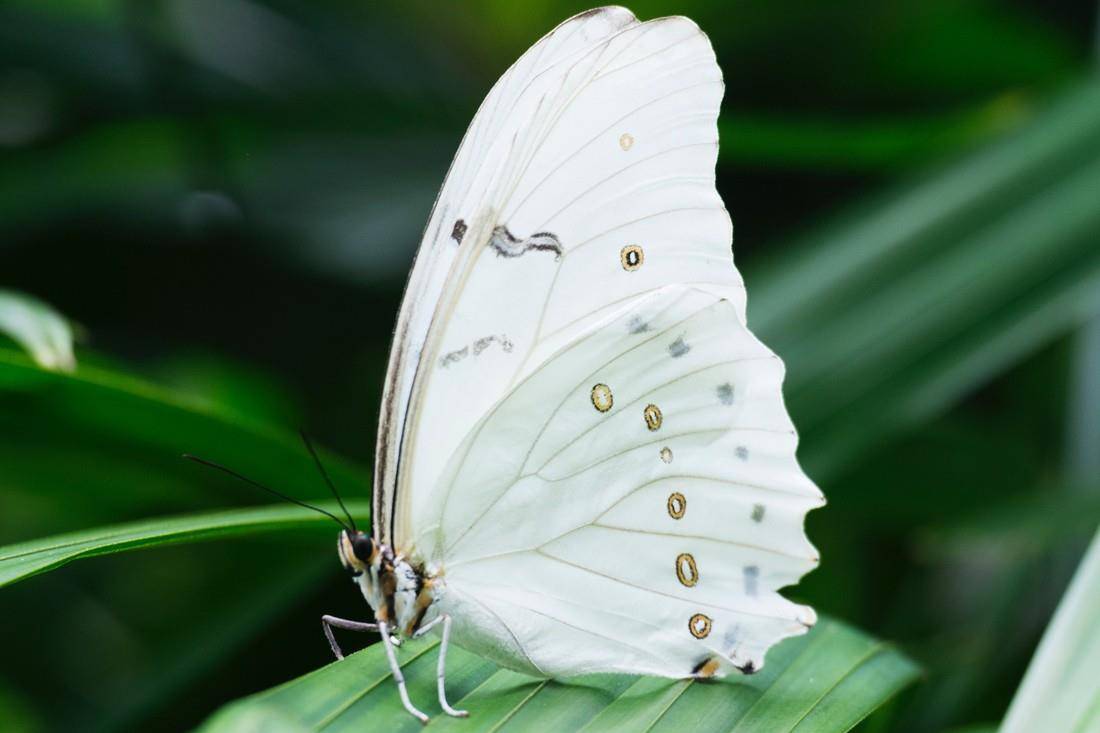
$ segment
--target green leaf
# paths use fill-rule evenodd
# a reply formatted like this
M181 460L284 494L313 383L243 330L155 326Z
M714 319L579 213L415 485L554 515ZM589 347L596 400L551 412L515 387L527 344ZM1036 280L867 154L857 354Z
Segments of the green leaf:
M48 305L28 295L0 289L0 335L7 335L25 349L41 368L71 372L77 367L73 351L73 330L68 320Z
M725 110L720 121L721 155L723 162L774 167L790 167L860 172L892 168L908 168L956 153L1018 126L1033 113L1032 105L1020 95L1007 94L970 109L921 119L909 117L890 120L857 121L823 118L818 119L771 117L735 110Z
M749 323L791 368L784 390L806 446L802 454L811 474L821 479L834 474L888 434L929 419L1001 371L1078 324L1100 308L1100 208L1095 205L1100 183L1100 83L1088 82L1071 87L1028 127L945 171L877 203L876 207L800 244L756 273L749 272Z
M150 547L277 531L321 530L333 532L338 529L330 518L302 507L277 505L252 509L225 511L170 518L160 518L60 535L0 548L0 587L64 565L74 560ZM364 520L369 516L369 504L352 502L347 505L353 515ZM339 513L339 507L334 503L319 505L330 512Z
M161 514L255 502L261 495L258 490L181 459L181 453L191 453L222 463L266 485L304 499L331 497L297 435L222 404L188 393L167 389L135 376L84 361L78 372L70 374L42 371L20 352L0 348L0 482L0 536L14 539ZM323 461L345 496L360 495L369 484L365 470L345 459L322 450Z
M719 731L846 731L919 676L917 667L900 652L839 622L823 618L807 636L786 641L769 652L767 664L757 675L704 682L616 676L585 677L571 684L537 679L499 668L468 651L452 647L448 657L448 690L452 703L471 712L469 719L452 719L441 714L435 701L436 640L407 642L398 651L412 700L432 715L428 729L467 731L496 731L506 724L512 730L665 731L696 729ZM358 730L415 731L423 729L401 706L383 650L379 644L274 689L231 704L214 715L202 728L204 732L277 730L296 731L351 731Z
M1043 637L1000 729L1001 733L1020 733L1043 730L1084 733L1100 729L1100 634L1096 633L1096 621L1100 611L1100 531L1091 544Z
M336 556L308 554L288 558L270 578L261 572L239 580L231 592L203 601L193 620L167 639L160 639L149 651L151 659L144 674L127 687L125 698L114 702L106 713L100 715L90 733L140 730L144 722L185 690L217 675L220 668L253 639L269 633L277 618L298 604L333 574ZM318 629L316 642L319 648L324 649L326 644Z

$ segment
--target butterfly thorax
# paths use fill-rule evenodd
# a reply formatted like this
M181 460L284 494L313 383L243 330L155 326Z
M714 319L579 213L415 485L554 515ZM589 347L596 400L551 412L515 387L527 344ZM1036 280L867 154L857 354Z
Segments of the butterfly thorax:
M357 557L352 548L352 541L341 538L341 557L363 595L364 599L374 612L375 619L388 625L397 635L412 636L425 622L440 585L437 578L423 569L423 565L400 554L396 555L392 549L367 538L370 543L368 553L359 552L366 557Z

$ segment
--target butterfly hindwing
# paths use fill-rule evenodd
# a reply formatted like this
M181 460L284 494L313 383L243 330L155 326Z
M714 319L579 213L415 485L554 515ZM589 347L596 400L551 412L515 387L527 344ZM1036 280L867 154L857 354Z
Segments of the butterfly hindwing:
M671 286L639 301L590 330L535 370L486 416L457 454L447 474L448 491L433 519L451 603L479 606L496 621L495 647L510 651L513 663L548 675L601 671L631 671L682 677L712 653L739 667L760 668L766 648L781 638L803 632L814 622L813 610L784 600L776 591L795 582L816 563L816 552L801 533L804 513L822 503L821 494L800 470L794 457L796 437L781 400L782 363L740 324L733 305L699 289ZM456 633L486 634L457 622Z

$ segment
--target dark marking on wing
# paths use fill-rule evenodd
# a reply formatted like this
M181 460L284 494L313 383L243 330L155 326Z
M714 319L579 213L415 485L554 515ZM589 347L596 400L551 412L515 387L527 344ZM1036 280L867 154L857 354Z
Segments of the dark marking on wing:
M691 346L685 342L683 336L679 336L673 343L669 345L668 350L670 354L673 358L679 358L686 354L691 350Z
M764 518L766 511L765 505L757 503L753 506L751 514L752 521L759 524Z
M629 320L627 324L629 333L633 335L646 332L650 330L650 327L648 323L644 321L640 315L634 314Z
M717 657L712 656L703 659L693 668L692 675L698 679L703 680L709 679L713 677L717 671L719 666L719 661Z
M743 665L737 668L744 674L749 675L754 674L757 670L753 662L750 660Z
M440 364L441 367L446 367L451 364L463 360L469 353L469 346L463 346L462 348L448 353L441 357Z
M578 20L592 16L602 14L607 12L609 8L607 7L598 7L579 13L572 18L572 20Z
M467 230L467 226L463 219L458 219L455 223L450 237L458 243L461 244L463 238Z
M745 590L746 594L750 596L757 596L758 587L758 580L760 572L758 566L745 566L743 570Z
M717 386L716 392L719 400L723 405L729 406L733 404L734 398L734 389L730 382Z
M509 353L513 350L514 345L506 335L503 334L499 336L491 335L477 339L473 344L473 355L477 356L494 343L499 343L504 352Z
M557 261L563 253L563 249L556 235L549 232L538 232L525 239L521 240L514 236L503 224L494 228L490 242L499 257L513 258L518 257L529 251L546 251L553 252Z

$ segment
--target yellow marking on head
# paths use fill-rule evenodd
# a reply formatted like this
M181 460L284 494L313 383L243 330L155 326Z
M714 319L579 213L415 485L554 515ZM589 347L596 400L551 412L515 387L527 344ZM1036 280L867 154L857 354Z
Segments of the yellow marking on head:
M692 587L696 585L699 579L698 570L694 559L690 553L682 553L677 556L675 565L677 577L681 584L687 587Z
M671 517L678 520L682 518L686 511L686 498L681 492L674 492L668 497L667 504L668 513Z
M634 142L633 136L629 133L623 133L619 139L619 145L623 151L627 151L633 146Z
M660 409L655 404L648 404L644 410L643 416L647 427L650 431L657 431L661 426L663 421L663 417Z
M607 412L613 407L613 396L610 388L606 384L600 383L592 387L591 394L591 400L594 407L600 412Z
M623 269L629 271L634 271L640 268L644 264L645 258L644 250L640 245L632 244L623 247L620 252L620 259Z
M712 627L712 622L709 617L701 613L697 613L690 618L688 624L690 633L697 639L703 639L709 635Z

